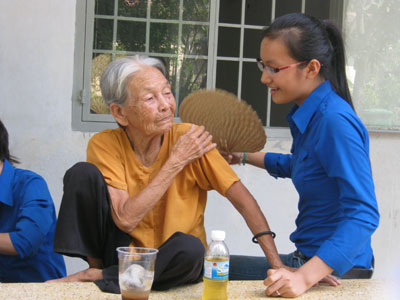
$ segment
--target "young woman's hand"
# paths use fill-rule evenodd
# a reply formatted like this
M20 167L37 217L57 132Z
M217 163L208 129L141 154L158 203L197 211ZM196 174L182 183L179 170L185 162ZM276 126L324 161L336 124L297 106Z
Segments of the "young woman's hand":
M337 286L341 284L340 280L334 276L332 275L327 275L327 276L323 278L320 282L320 283L324 283L328 284L332 286Z
M235 164L240 164L243 156L243 152L240 152L228 153L222 150L219 150L220 154L224 157L227 162L232 165Z
M341 284L340 280L334 276L330 274L329 274L317 283L316 282L315 286L319 284L319 283L323 283L328 284L332 286L337 286ZM283 268L289 271L294 272L298 270L298 268L294 268L286 266L283 266Z

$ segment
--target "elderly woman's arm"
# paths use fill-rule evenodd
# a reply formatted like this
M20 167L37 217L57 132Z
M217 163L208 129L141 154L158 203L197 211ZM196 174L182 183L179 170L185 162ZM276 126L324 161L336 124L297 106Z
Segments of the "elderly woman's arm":
M227 197L244 218L248 226L254 235L261 232L270 230L268 223L256 201L244 185L239 181L237 181L227 190L226 195ZM271 266L271 267L275 269L284 267L278 253L273 239L271 235L263 235L257 238L257 239Z
M112 204L112 216L115 223L123 232L131 233L142 219L146 216L157 203L165 193L177 175L185 166L199 158L209 151L215 148L217 144L211 143L212 137L202 126L196 128L194 125L183 135L179 138L174 146L168 159L154 178L141 192L131 198L127 191L121 190L108 186L109 191Z

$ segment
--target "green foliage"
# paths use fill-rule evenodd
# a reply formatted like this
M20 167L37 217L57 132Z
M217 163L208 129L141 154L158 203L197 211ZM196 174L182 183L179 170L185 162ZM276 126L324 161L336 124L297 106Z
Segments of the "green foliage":
M399 98L400 92L400 35L398 29L400 25L400 2L396 0L350 0L346 10L346 35L349 42L348 55L356 71L356 75L354 80L353 97L357 108L361 108L360 114L363 118L363 111L369 112L387 110L392 119L391 124L384 122L386 125L380 126L400 129L400 102Z

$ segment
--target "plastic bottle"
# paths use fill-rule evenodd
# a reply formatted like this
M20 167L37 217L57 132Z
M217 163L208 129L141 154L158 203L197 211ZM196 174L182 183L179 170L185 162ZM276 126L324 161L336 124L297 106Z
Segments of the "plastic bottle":
M218 230L213 230L211 233L211 241L207 248L204 263L204 273L203 277L204 287L202 298L202 300L227 300L227 287L229 275L229 252L227 246L224 241L226 232Z

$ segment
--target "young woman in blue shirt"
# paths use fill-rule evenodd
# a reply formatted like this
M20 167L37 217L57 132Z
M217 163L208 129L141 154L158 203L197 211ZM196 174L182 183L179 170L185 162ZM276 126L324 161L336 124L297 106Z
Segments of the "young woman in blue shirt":
M369 157L369 138L367 130L354 111L345 73L345 53L341 33L334 24L299 13L294 13L277 18L264 32L260 50L260 57L257 62L262 73L261 82L268 87L274 102L278 104L293 103L294 105L287 117L293 139L291 154L265 153L235 153L225 157L231 164L243 162L265 169L275 178L291 178L299 195L298 209L299 213L296 219L296 229L289 237L296 247L296 251L288 255L281 255L282 262L289 268L270 269L267 262L258 266L269 269L265 281L267 295L273 296L296 297L323 279L332 285L341 284L331 274L344 278L370 278L373 270L373 254L371 246L371 236L379 224L379 217Z
M56 220L55 208L46 183L42 177L31 171L15 168L11 165L18 162L9 154L8 141L8 132L0 120L0 282L41 282L52 279L64 277L66 273L63 257L53 251L53 243Z

